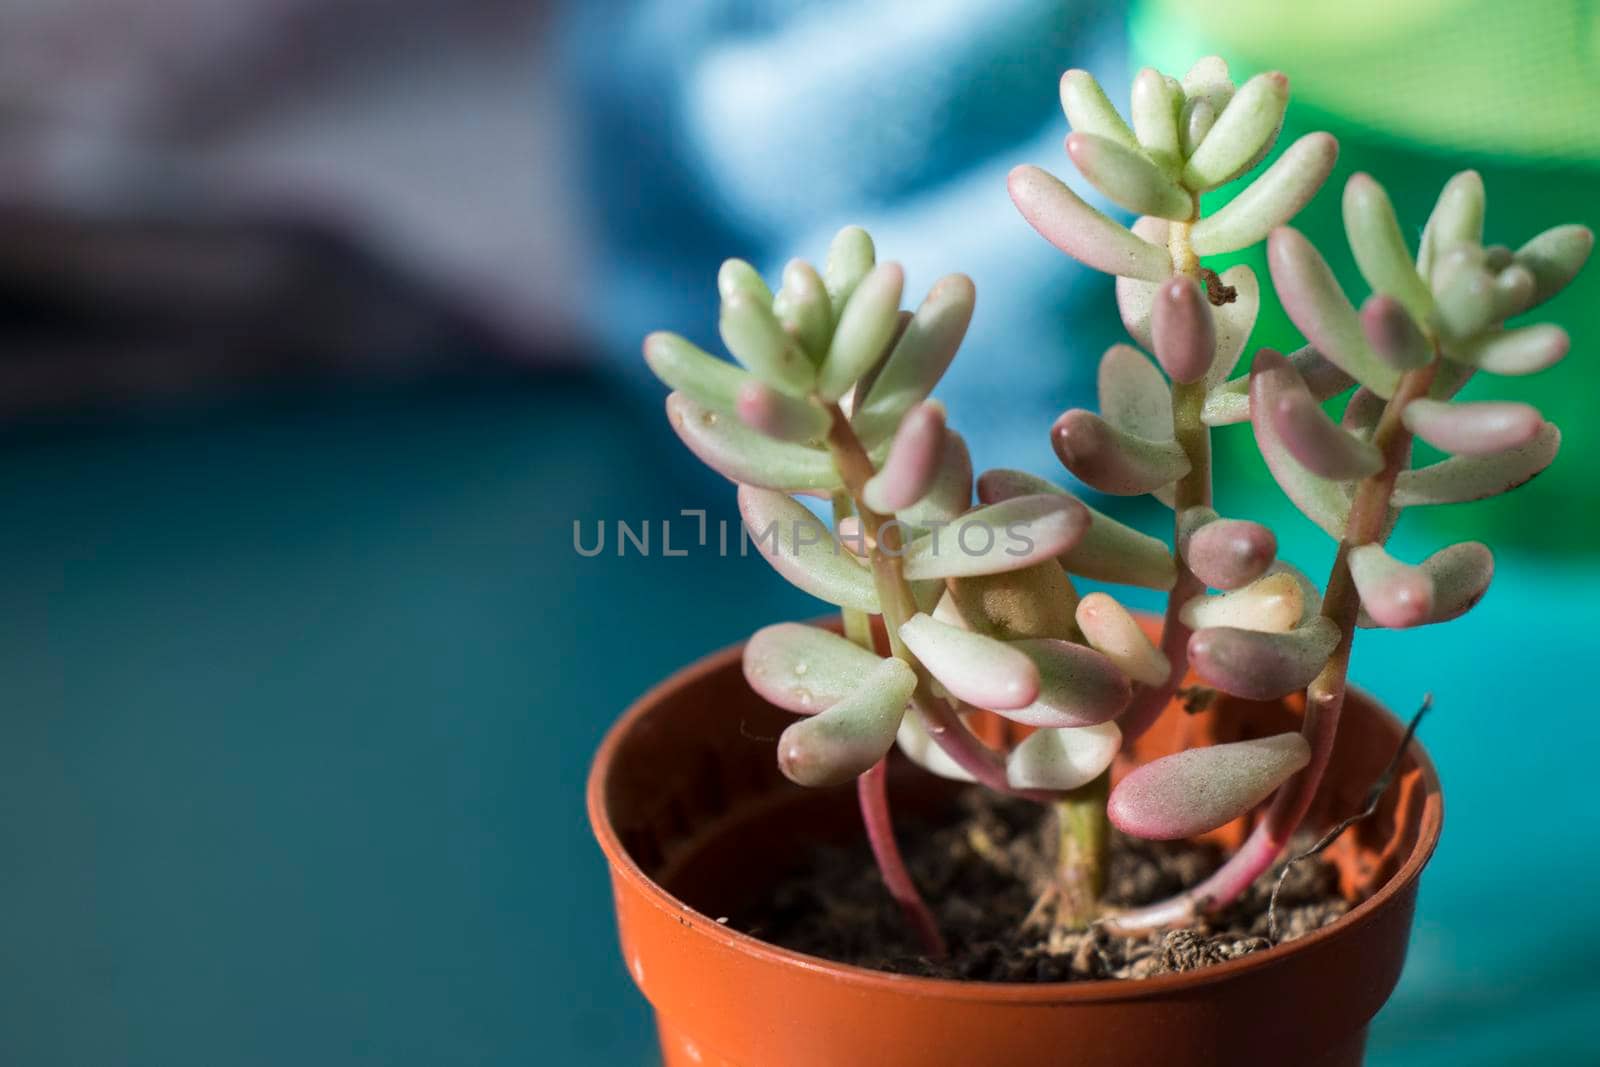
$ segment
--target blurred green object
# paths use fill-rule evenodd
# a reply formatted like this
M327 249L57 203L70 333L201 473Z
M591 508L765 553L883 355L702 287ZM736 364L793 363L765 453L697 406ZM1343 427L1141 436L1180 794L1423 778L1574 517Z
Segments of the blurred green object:
M1543 230L1568 221L1600 226L1595 193L1600 187L1600 6L1588 2L1523 4L1437 0L1348 0L1336 5L1286 4L1269 0L1151 0L1136 7L1131 26L1133 64L1180 72L1211 52L1224 55L1237 79L1274 67L1290 75L1293 97L1279 149L1307 131L1327 129L1340 139L1341 155L1330 183L1294 221L1315 241L1357 302L1367 291L1345 241L1340 208L1343 184L1356 171L1372 172L1388 190L1414 247L1439 189L1453 173L1473 167L1482 173L1490 199L1486 238L1515 247ZM1600 341L1600 268L1590 265L1567 292L1536 311L1529 321L1559 321L1573 337L1573 352L1562 365L1534 379L1477 377L1462 395L1475 399L1515 399L1533 403L1563 429L1563 455L1512 503L1507 498L1474 505L1470 519L1455 508L1419 509L1413 519L1446 535L1473 531L1492 543L1571 553L1596 551L1581 519L1600 516L1600 486L1576 457L1600 450L1600 423L1590 417L1588 399L1597 374L1587 353ZM1296 348L1302 340L1265 284L1253 347ZM1256 470L1263 492L1270 483L1249 442L1224 433L1217 442L1239 469ZM1243 261L1266 278L1264 245L1243 254L1215 258L1215 269ZM1238 191L1237 184L1211 193L1204 210L1212 213ZM1543 513L1579 520L1529 526L1524 516Z

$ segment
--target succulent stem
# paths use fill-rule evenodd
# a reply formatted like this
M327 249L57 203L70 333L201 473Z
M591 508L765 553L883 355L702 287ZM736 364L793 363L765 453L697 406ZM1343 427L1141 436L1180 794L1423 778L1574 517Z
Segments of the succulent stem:
M951 704L935 694L930 673L899 637L899 628L918 610L902 566L903 542L900 527L866 505L864 497L866 483L877 472L849 421L836 403L828 406L831 422L827 443L862 524L889 642L894 655L911 666L918 680L912 700L914 710L924 715L929 735L960 766L983 786L999 792L1052 800L1052 794L1011 789L1001 757L971 734Z
M933 915L911 877L895 837L887 789L887 761L882 759L857 778L857 798L869 844L884 884L926 952L934 959L947 955L947 947ZM844 633L852 642L873 651L875 644L869 616L865 612L842 608ZM835 493L833 497L834 526L853 512L854 503L846 493Z
M1177 523L1186 508L1212 504L1212 461L1209 428L1201 418L1208 386L1202 381L1188 384L1174 382L1171 386L1174 436L1189 461L1189 471L1174 487L1174 518L1173 557L1177 578L1167 600L1160 647L1172 668L1166 680L1158 685L1136 685L1130 705L1119 720L1126 749L1155 722L1171 701L1187 672L1190 629L1178 618L1183 604L1205 592L1205 584L1192 573L1179 552L1180 534ZM1176 273L1199 279L1201 267L1189 241L1190 224L1175 222L1169 226L1168 250Z
M1064 795L1052 804L1058 837L1054 877L1055 931L1066 932L1085 929L1099 917L1099 901L1105 886L1111 828L1105 814L1110 785L1109 769L1089 783Z
M1330 759L1347 687L1347 672L1361 603L1348 567L1349 551L1364 544L1383 543L1391 525L1390 500L1398 474L1408 465L1412 436L1402 419L1404 409L1411 401L1427 395L1439 364L1437 360L1405 374L1385 407L1371 440L1384 457L1384 468L1359 484L1329 580L1321 614L1339 627L1340 640L1328 662L1308 687L1301 733L1311 747L1311 762L1277 791L1266 814L1243 845L1221 868L1185 894L1112 918L1107 924L1119 932L1130 932L1187 922L1200 911L1215 912L1231 903L1277 860L1310 808Z
M894 836L887 790L887 759L883 759L857 778L857 794L869 843L886 888L899 906L926 953L936 959L947 955L948 949L931 910L925 902L906 868Z

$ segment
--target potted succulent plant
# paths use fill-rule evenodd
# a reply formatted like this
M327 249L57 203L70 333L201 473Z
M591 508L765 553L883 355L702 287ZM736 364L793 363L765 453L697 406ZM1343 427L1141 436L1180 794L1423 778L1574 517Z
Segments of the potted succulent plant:
M1590 230L1560 225L1513 249L1484 242L1484 187L1470 170L1444 187L1413 256L1382 186L1359 173L1342 190L1347 239L1370 293L1356 309L1316 249L1287 224L1330 177L1338 148L1327 133L1301 137L1214 214L1200 212L1201 195L1249 174L1272 149L1288 100L1288 79L1274 71L1235 85L1214 56L1178 80L1146 68L1133 80L1130 125L1083 70L1062 78L1068 154L1086 180L1138 220L1125 228L1038 167L1014 169L1009 193L1028 223L1069 256L1110 275L1131 343L1112 346L1099 363L1100 412L1067 410L1049 431L1057 455L1079 482L1111 496L1152 494L1173 510L1171 544L1131 529L1046 480L1008 469L975 474L966 445L931 392L957 351L975 304L973 282L958 274L939 280L914 312L901 311L904 275L855 227L837 235L822 270L792 261L775 294L751 266L732 259L720 271L721 334L737 366L666 333L645 340L645 359L670 389L668 418L692 452L735 483L749 541L789 581L841 610L836 625L780 623L662 683L612 729L590 778L590 815L612 868L624 956L657 1014L668 1064L911 1064L1360 1063L1366 1026L1400 974L1418 878L1441 829L1438 781L1410 731L1346 683L1357 630L1443 623L1484 596L1494 564L1484 544L1454 544L1413 565L1383 548L1405 508L1480 499L1515 488L1554 460L1560 433L1528 405L1453 399L1472 374L1531 374L1561 359L1569 341L1557 325L1513 323L1571 281L1593 246ZM1211 431L1245 421L1288 499L1339 543L1323 584L1280 559L1271 529L1214 508ZM1265 241L1275 291L1309 343L1287 356L1262 348L1237 374L1259 306L1259 282L1247 266L1214 273L1204 259ZM1078 593L1078 579L1166 591L1164 617L1140 619L1106 592ZM809 870L796 862L854 834L869 843L866 875L835 852ZM1276 898L1291 855L1309 885L1292 923ZM1414 466L1415 439L1449 455ZM919 828L897 836L890 805Z

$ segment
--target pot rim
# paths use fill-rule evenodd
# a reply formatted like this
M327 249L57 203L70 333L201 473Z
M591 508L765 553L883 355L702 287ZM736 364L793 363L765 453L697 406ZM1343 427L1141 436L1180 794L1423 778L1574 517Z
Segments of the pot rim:
M612 869L636 884L650 903L696 933L769 962L819 973L874 992L950 1000L979 1000L1024 1005L1044 1003L1121 1001L1154 997L1278 965L1328 939L1351 932L1372 921L1385 902L1418 877L1437 846L1443 823L1442 789L1436 768L1417 737L1407 747L1423 776L1425 789L1439 800L1423 813L1422 833L1407 859L1379 890L1333 922L1290 942L1199 969L1144 978L1025 983L946 979L892 973L823 959L778 946L721 924L673 896L647 875L623 846L605 810L605 784L621 741L667 692L688 686L739 661L745 641L716 650L673 672L634 701L606 733L592 763L585 788L590 825ZM1386 707L1357 686L1348 687L1402 734L1405 725Z

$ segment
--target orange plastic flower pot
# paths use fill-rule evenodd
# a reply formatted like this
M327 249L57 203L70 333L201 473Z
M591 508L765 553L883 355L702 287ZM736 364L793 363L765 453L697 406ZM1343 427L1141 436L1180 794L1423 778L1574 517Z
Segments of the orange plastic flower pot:
M1392 992L1404 963L1420 873L1438 841L1443 812L1437 775L1421 746L1413 742L1376 815L1348 830L1327 855L1338 864L1352 910L1333 924L1287 944L1204 969L1144 979L1028 985L949 981L894 975L821 960L764 943L716 921L771 887L795 849L861 834L853 789L803 790L777 771L772 740L792 718L752 694L740 672L740 648L732 646L681 671L645 695L615 725L600 748L587 787L593 828L610 865L623 959L654 1008L667 1067L1034 1067L1067 1062L1077 1067L1214 1067L1340 1067L1361 1064L1368 1023ZM1325 827L1358 810L1404 734L1395 717L1362 693L1352 690L1312 822ZM1138 761L1190 746L1292 729L1299 712L1292 702L1263 704L1227 701L1194 715L1172 708L1137 745ZM950 799L952 786L902 762L891 762L890 789L896 815L936 813ZM1217 833L1236 844L1246 828L1244 820Z

